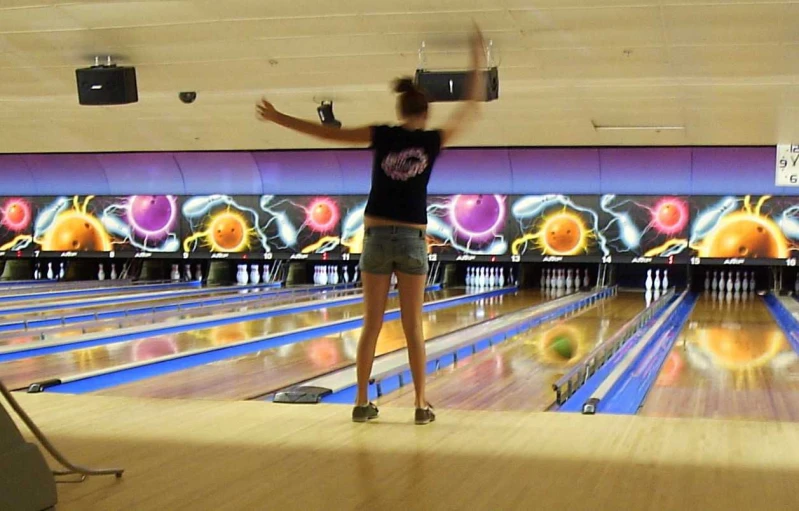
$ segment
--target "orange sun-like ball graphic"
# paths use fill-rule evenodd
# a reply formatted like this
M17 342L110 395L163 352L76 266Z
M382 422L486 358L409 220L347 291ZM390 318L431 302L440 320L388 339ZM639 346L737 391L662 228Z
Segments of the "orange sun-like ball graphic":
M224 211L214 216L209 224L209 228L207 232L207 237L213 250L221 252L240 252L247 248L248 242L248 230L247 225L244 219L236 213L229 211Z
M69 210L59 215L47 231L41 241L41 248L45 251L112 251L112 245L110 237L99 220L90 214L75 210Z
M767 217L745 211L740 211L731 214L721 220L718 225L713 231L702 243L699 257L732 258L786 258L788 254L788 246L784 236L777 225Z
M542 243L546 253L551 253L557 255L571 255L577 253L583 245L586 233L585 228L579 218L572 214L564 212L553 215L546 220L541 230L542 238Z
M769 362L783 348L785 340L782 332L775 329L768 329L753 336L751 331L718 327L698 330L696 334L699 346L713 358L717 364L728 369L738 370L762 366Z

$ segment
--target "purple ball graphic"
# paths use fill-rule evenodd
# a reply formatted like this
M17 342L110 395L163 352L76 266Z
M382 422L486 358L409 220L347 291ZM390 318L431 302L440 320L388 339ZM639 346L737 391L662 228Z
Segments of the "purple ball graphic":
M486 240L496 235L503 225L505 214L505 206L502 196L487 194L485 195L456 195L452 200L450 212L452 223L461 236L468 239L481 240Z
M173 196L144 195L131 196L128 205L128 219L131 226L138 235L149 239L158 240L167 236L174 226L176 218L176 206Z

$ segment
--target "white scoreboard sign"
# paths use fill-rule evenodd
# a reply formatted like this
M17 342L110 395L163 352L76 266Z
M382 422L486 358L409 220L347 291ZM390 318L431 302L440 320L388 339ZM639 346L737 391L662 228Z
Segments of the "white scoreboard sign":
M799 144L792 144L790 145L778 145L776 155L776 186L799 186Z

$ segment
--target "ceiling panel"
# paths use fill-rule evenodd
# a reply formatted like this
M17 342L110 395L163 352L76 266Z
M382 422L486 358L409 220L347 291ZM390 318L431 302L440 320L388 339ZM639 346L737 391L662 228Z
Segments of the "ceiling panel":
M334 99L336 115L348 126L392 121L395 102L388 83L398 75L412 74L418 65L418 49L424 40L428 68L460 68L467 62L466 37L472 20L478 21L493 45L501 79L501 100L483 106L480 123L462 137L463 145L579 145L760 144L799 139L799 74L794 63L799 61L799 32L792 21L799 18L799 1L751 0L350 0L341 3L315 0L230 0L68 1L2 0L0 14L0 152L237 149L331 147L254 120L254 102L264 94L286 111L312 119L319 100ZM118 63L137 66L140 103L118 107L82 107L77 104L74 70L110 53ZM681 123L687 130L677 133L595 132L590 121L623 125ZM431 123L442 123L454 105L433 105ZM198 102L186 106L176 98L180 90L197 90Z

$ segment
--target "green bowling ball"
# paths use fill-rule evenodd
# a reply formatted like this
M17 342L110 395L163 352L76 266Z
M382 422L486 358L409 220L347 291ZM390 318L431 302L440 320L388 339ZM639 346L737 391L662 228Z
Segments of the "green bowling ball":
M550 345L550 349L555 353L565 360L570 360L573 355L573 350L572 345L568 338L561 336L555 339Z

